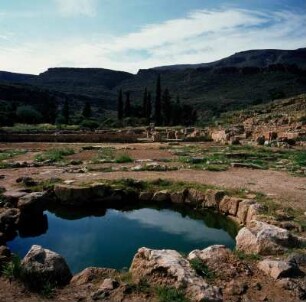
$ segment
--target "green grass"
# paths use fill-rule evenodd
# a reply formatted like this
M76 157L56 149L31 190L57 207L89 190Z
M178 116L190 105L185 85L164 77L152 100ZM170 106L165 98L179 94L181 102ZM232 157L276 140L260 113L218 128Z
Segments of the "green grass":
M191 266L196 272L197 274L206 279L211 280L215 278L216 276L214 272L200 259L196 258L189 261Z
M262 257L260 255L252 253L253 254L248 254L242 251L240 251L236 249L233 252L239 260L256 261L261 260Z
M48 161L53 162L51 163L58 162L64 160L64 157L70 155L74 154L76 152L72 149L68 148L64 148L62 149L54 149L48 150L43 153L36 155L35 160L35 161L40 162Z
M7 263L6 262L2 268L2 275L6 278L10 280L17 279L19 279L21 276L22 271L21 266L21 260L18 256L14 255L13 254L11 261Z
M119 154L119 155L115 157L115 162L118 163L130 163L134 161L128 154Z
M14 157L19 155L27 153L27 151L25 150L15 149L17 150L0 150L0 162L4 160L6 160Z
M190 300L186 298L184 292L181 290L171 287L158 287L156 290L156 292L158 299L159 302L189 302Z

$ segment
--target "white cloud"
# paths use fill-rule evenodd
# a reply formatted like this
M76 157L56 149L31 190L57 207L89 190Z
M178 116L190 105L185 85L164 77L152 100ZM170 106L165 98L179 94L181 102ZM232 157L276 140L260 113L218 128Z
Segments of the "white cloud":
M54 0L56 5L57 5L59 12L64 16L76 16L81 15L90 16L90 17L95 15L97 2L96 0Z
M99 37L96 32L91 35L77 39L69 39L53 42L40 41L24 44L0 48L0 69L39 73L49 67L59 66L86 67L100 67L135 72L140 68L146 68L163 65L186 63L201 63L213 61L243 50L268 48L293 49L306 46L306 21L304 15L287 11L277 11L268 13L256 11L232 9L228 10L211 11L205 10L192 12L185 18L170 20L164 23L147 25L138 31L125 35L113 37ZM78 0L69 0L68 3L83 2Z

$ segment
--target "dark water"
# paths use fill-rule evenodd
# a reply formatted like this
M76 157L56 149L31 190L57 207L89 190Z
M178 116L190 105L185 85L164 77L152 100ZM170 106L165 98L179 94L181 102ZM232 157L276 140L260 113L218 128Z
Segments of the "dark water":
M40 233L35 234L26 230L20 230L18 236L8 244L12 251L23 257L33 244L37 244L61 254L65 258L73 273L77 272L89 266L111 267L119 269L130 266L133 256L139 247L146 247L158 249L165 248L187 253L194 249L202 249L213 244L223 244L232 249L235 243L233 237L235 231L229 229L230 234L223 229L229 227L223 217L208 213L204 215L180 213L172 209L164 209L160 210L149 208L143 208L123 212L112 209L105 210L100 217L77 215L73 216L61 213L59 217L50 212L45 212L45 216L40 216L42 229ZM32 222L36 223L33 218Z

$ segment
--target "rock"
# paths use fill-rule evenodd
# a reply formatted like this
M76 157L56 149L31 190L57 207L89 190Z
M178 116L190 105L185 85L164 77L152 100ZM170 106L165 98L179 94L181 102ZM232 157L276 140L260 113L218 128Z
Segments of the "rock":
M289 248L297 247L299 244L298 238L292 235L289 231L266 223L253 220L248 225L248 226L241 229L236 237L236 248L247 253L255 253L263 255L269 255L281 253L285 251Z
M22 211L37 212L41 212L45 209L49 199L49 195L48 192L34 192L25 195L20 198L17 204L17 207Z
M1 246L0 247L0 256L3 256L8 257L12 254L11 253L8 247L3 245Z
M221 201L219 205L219 211L220 211L225 214L230 214L228 215L236 216L239 204L242 200L238 198L233 197L225 196Z
M29 251L23 259L21 265L27 280L34 283L33 286L40 288L47 280L55 285L62 286L66 285L71 281L72 275L68 266L64 258L58 254L52 251L47 249L43 249L42 247L37 245L33 245Z
M174 192L170 193L170 198L172 203L179 204L183 204L185 202L185 198L187 193L187 190L185 190L178 192Z
M214 208L218 209L219 205L219 204L225 195L225 193L224 191L209 189L206 192L206 197L205 201L204 206L208 208Z
M250 205L249 206L246 218L246 224L247 224L253 220L256 220L257 215L261 214L264 208L263 206L257 203L254 203Z
M3 210L0 214L0 231L4 232L9 231L12 229L15 229L19 221L20 215L20 210L18 209L12 208L11 208Z
M231 167L236 168L243 168L258 169L263 169L263 167L257 164L247 163L233 162L235 163L231 163Z
M202 277L201 279L191 267L188 261L181 256L176 250L154 250L146 248L140 248L134 258L130 270L134 279L139 280L146 278L150 283L158 285L171 286L178 288L184 288L187 296L192 301L222 301L222 297L220 289L214 286L208 285Z
M18 183L21 183L26 186L36 186L38 183L37 182L33 180L33 178L25 176L21 177L20 177L16 179L17 184Z
M203 262L208 263L224 262L227 261L231 253L231 250L227 248L223 245L214 245L202 250L194 250L188 254L187 258L188 260L192 260L197 258L202 260Z
M11 255L10 249L7 247L3 245L1 245L0 248L0 267L1 269L1 264L8 261Z
M142 165L137 165L133 167L132 166L131 171L142 171L143 169Z
M7 191L2 194L8 202L9 202L15 206L16 206L19 199L27 194L26 192L17 190L18 191Z
M86 268L81 272L76 275L71 279L70 284L77 286L83 285L86 284L93 282L91 281L99 280L104 277L110 276L114 276L116 274L116 270L112 269L104 268L93 267L90 267Z
M236 216L241 224L245 224L247 220L248 211L250 206L256 203L255 201L251 200L242 200L239 204Z
M278 279L276 283L277 286L286 290L294 290L292 289L296 288L296 284L291 280L288 278L281 278L283 279Z
M72 165L80 165L84 163L80 160L71 160L70 163Z
M103 183L94 183L89 187L91 187L92 195L93 195L98 198L103 198L107 197L110 193L110 188L107 184Z
M140 192L139 195L139 200L142 201L151 201L153 196L153 193L151 192Z
M306 254L302 253L294 253L290 255L289 255L287 259L288 262L296 263L297 265L301 265L305 266L306 264Z
M166 202L170 200L170 195L169 191L165 190L161 191L155 192L152 198L152 201L162 202Z
M109 278L105 278L107 279L104 279L102 283L99 287L99 290L108 291L110 291L118 287L119 285L119 284L116 280Z
M275 279L278 279L288 277L295 277L300 276L302 272L299 269L297 265L291 262L276 260L272 260L267 259L263 260L258 263L258 268L268 275Z
M247 290L248 289L248 285L245 283L233 280L232 280L226 285L225 292L226 294L233 295L240 295L244 294Z
M82 205L86 203L90 202L93 197L93 193L91 187L89 186L82 187L78 186L74 186L61 184L57 184L54 188L54 192L56 196L59 200L61 204L66 205Z
M198 190L191 188L189 188L187 194L186 193L185 203L194 206L199 206L203 204L205 200L205 194L202 192Z

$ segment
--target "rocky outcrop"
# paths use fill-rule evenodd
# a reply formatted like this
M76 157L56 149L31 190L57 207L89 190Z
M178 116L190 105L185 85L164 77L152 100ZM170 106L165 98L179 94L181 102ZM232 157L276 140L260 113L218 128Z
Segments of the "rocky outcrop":
M287 261L275 260L266 259L264 260L259 262L258 264L258 268L268 275L275 279L277 279L289 277L294 277L299 276L303 274L299 269L296 263Z
M30 212L41 212L45 209L48 202L48 192L34 192L25 195L19 198L19 200L17 204L17 206L23 213L23 211Z
M220 190L218 190L208 189L206 192L205 207L209 208L213 208L218 209L221 201L225 195L225 192Z
M231 253L231 250L227 248L223 245L214 245L202 250L195 250L189 253L187 257L188 260L199 259L206 263L210 263L223 262L227 261Z
M155 192L152 198L152 201L161 202L166 202L170 200L170 194L168 190L163 190L161 191Z
M187 190L183 190L183 191L176 192L172 192L170 195L170 199L172 203L177 204L183 204L185 201L186 196L187 192Z
M247 227L242 228L239 232L236 238L236 248L249 254L251 253L255 253L263 255L271 255L285 252L289 248L297 247L299 244L298 238L293 235L287 230L268 224L264 222L254 220L249 223Z
M12 230L16 229L17 225L19 221L20 215L20 211L19 209L11 208L7 208L9 209L5 209L0 212L0 232L2 232L5 234L6 232L10 232Z
M191 267L188 261L181 256L176 250L154 250L146 248L140 248L134 258L130 270L134 279L138 281L145 277L151 283L159 285L172 286L179 288L184 288L187 296L192 301L222 301L222 296L219 288L207 284L203 278L199 277Z
M188 188L188 193L186 195L185 203L194 206L201 206L204 202L206 197L204 192L191 188L189 190Z
M115 276L117 273L117 271L113 269L105 268L93 267L90 267L86 268L82 271L74 276L73 277L70 282L70 284L77 286L78 286L91 283L104 277L111 276Z
M92 192L91 187L88 186L84 187L68 185L61 184L57 184L54 188L54 192L61 204L68 205L82 205L86 203L90 202L93 195Z
M45 282L49 282L54 285L63 286L69 283L72 277L70 270L64 258L58 254L52 251L47 249L43 249L42 247L37 245L33 245L29 251L23 259L21 265L25 276L25 280L31 283L31 286L36 288L40 288Z

